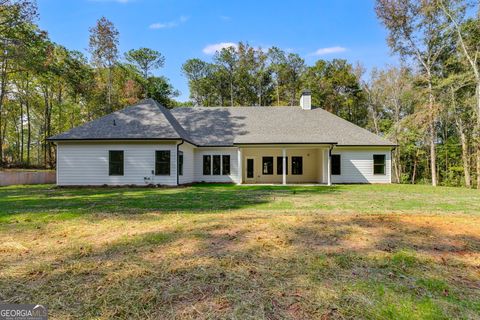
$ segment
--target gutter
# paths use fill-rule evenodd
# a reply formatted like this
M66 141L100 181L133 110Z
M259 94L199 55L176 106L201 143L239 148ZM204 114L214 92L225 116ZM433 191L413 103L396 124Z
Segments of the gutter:
M262 142L260 143L234 143L233 146L252 145L322 145L326 144L333 145L339 144L335 142L267 142Z
M185 141L191 144L196 147L200 147L200 146L187 139L181 138L57 138L47 138L46 140L53 143L64 142L87 142L91 141L100 142L128 142L133 141L131 142L154 141Z
M179 184L179 152L179 147L184 144L185 141L182 138L180 143L176 145L176 161L177 167L176 174L177 178L176 176L177 187Z
M399 146L398 144L394 144L376 145L369 144L361 145L360 144L354 145L349 145L345 144L339 145L337 143L338 147L384 147L395 148Z

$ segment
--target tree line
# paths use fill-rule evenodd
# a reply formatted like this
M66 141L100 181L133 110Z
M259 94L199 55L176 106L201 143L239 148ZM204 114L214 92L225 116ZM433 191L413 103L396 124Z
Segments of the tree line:
M161 53L147 48L133 49L121 55L118 50L119 32L109 20L102 18L90 29L89 57L50 41L47 33L37 26L37 8L32 0L0 0L0 148L0 162L2 166L27 166L53 167L55 160L54 147L46 141L46 137L66 130L150 96L170 108L187 105L200 106L272 106L297 105L302 89L309 89L312 93L312 103L358 125L387 138L398 145L393 154L393 178L400 183L426 183L480 188L480 68L478 60L480 45L480 17L478 1L462 0L376 0L375 7L376 15L388 32L387 44L399 58L398 65L374 69L367 72L361 63L352 63L342 59L318 60L312 65L307 65L301 55L275 47L258 49L244 42L218 51L211 60L189 59L182 65L182 71L188 81L191 102L181 103L174 100L178 93L166 78L151 75L153 70L163 67L165 59Z
M375 13L388 32L387 42L393 53L399 56L400 64L372 70L367 74L361 63L352 64L343 59L319 60L309 67L297 53L287 53L276 47L266 49L253 47L245 43L223 49L215 54L211 62L195 59L187 60L182 69L188 80L192 102L196 105L210 106L219 105L238 106L247 105L297 105L301 91L306 88L312 91L312 103L394 142L399 146L393 152L393 175L395 180L402 183L426 183L480 188L480 66L478 61L480 53L480 14L478 1L460 0L376 0Z
M153 76L151 71L163 67L165 59L160 52L147 48L133 49L121 55L118 48L119 42L119 32L111 22L102 16L90 30L89 47L89 59L81 52L70 50L52 41L46 32L37 26L38 13L36 2L28 0L0 0L0 166L33 167L54 167L55 161L54 146L45 139L51 136L126 106L146 97L152 97L166 106L173 107L177 103L172 99L179 94L165 77Z
M266 49L253 47L246 43L241 42L237 45L222 49L215 54L212 62L195 59L187 60L182 67L182 71L189 81L190 95L194 105L211 106L260 106L264 105L281 106L289 106L298 105L301 91L306 88L312 90L312 103L323 108L359 125L363 126L367 125L367 114L364 101L365 97L359 80L358 67L354 67L345 60L335 59L331 61L319 60L312 66L307 66L303 58L295 53L287 53L276 47Z

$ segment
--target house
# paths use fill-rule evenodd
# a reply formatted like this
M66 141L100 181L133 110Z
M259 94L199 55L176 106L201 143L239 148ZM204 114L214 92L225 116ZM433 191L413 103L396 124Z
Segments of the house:
M57 185L168 185L172 186L197 182L219 182L243 184L285 184L308 183L324 184L341 183L391 183L391 152L395 145L376 135L320 108L312 108L310 92L304 92L298 107L187 107L168 110L153 100L148 99L50 138L57 146Z

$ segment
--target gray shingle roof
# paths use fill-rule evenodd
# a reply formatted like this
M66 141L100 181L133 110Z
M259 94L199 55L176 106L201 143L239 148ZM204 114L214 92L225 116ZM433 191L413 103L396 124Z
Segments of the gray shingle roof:
M113 139L117 140L128 139L186 139L187 135L184 130L178 123L168 110L151 99L147 99L129 107L112 113L60 134L51 137L50 140L99 140L103 139L108 140Z
M361 145L394 146L391 142L320 108L315 108L311 110L303 110L299 107L196 107L192 108L177 108L170 111L187 132L194 143L198 145L224 145L256 143L260 144L293 143L337 143L341 145Z
M320 108L309 110L303 110L299 107L185 107L169 110L161 106L152 99L147 99L135 105L113 113L61 134L54 136L50 140L133 139L183 139L200 146L230 146L235 144L320 143L336 143L340 145L353 145L394 146L391 142L332 114Z

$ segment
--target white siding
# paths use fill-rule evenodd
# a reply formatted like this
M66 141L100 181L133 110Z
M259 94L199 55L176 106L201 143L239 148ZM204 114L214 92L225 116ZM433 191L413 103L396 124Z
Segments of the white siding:
M185 143L179 146L179 150L183 152L183 175L179 175L179 183L181 184L185 184L194 182L194 155L195 151L194 146L186 142L183 142Z
M58 185L126 185L130 184L137 185L157 184L166 185L177 185L176 150L176 142L164 143L142 143L124 142L122 143L58 143L57 149L58 155L57 163ZM171 150L171 164L169 176L154 176L155 164L155 150ZM109 176L109 150L124 150L124 176Z
M229 148L224 148L219 147L215 148L196 148L194 156L194 178L195 182L216 182L239 183L238 166L238 149L233 147ZM203 155L230 155L230 175L203 175Z
M357 148L337 147L332 150L332 154L341 154L341 175L332 175L332 183L391 183L391 153L390 149L382 148ZM382 154L386 156L386 166L385 170L386 174L384 175L373 174L373 154Z
M57 149L57 185L145 185L150 184L177 185L177 168L176 141L169 142L127 142L109 143L81 142L73 143L59 142ZM198 148L186 142L179 147L184 155L183 175L179 176L179 184L198 182L215 182L240 183L238 168L238 148L232 147L228 148L224 147ZM391 152L389 148L345 147L334 147L332 154L341 154L341 175L332 175L332 183L391 183ZM203 155L230 155L230 175L203 175ZM108 176L108 150L124 150L124 176ZM171 150L171 168L169 176L154 176L156 150ZM328 150L320 148L314 153L318 158L315 176L319 182L326 183L326 163ZM386 175L373 175L373 154L384 154L386 158Z

